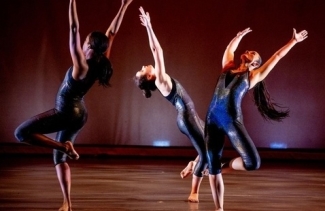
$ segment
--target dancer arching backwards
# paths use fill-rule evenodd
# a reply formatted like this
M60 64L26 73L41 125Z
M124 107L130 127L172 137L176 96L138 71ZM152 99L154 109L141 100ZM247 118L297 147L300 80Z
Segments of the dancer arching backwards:
M141 16L140 16L141 24L146 27L148 35L150 47L155 61L155 66L150 65L146 66L143 66L141 70L137 72L134 78L135 82L140 89L143 90L144 96L148 98L151 97L151 91L158 89L162 95L164 97L174 105L178 113L177 116L177 124L181 132L187 136L191 141L196 150L200 156L193 174L192 183L192 189L188 200L191 202L198 202L198 194L201 181L203 177L202 172L207 166L206 157L206 152L203 133L204 123L199 117L195 109L193 102L181 84L175 79L170 77L165 70L163 51L152 28L149 13L144 11L142 7L140 7Z
M54 149L54 162L58 178L63 194L63 204L59 211L71 211L71 205L70 193L71 185L70 168L66 161L67 155L72 159L78 159L79 155L73 148L73 143L78 133L86 122L87 118L87 111L84 102L83 97L96 81L104 87L109 86L109 81L112 75L112 68L109 59L110 52L113 40L121 24L125 11L132 0L123 0L119 10L105 34L100 32L92 32L87 36L83 45L81 44L79 30L79 24L76 6L76 0L70 0L69 9L70 37L69 45L73 65L68 70L57 94L55 108L35 116L24 122L16 129L15 134L16 138L21 142L32 145L46 147ZM43 134L57 132L56 140L53 140Z
M224 53L222 61L222 71L219 77L211 103L206 117L205 136L207 144L207 148L209 168L209 181L216 210L222 211L224 203L224 185L221 170L221 163L220 161L224 144L224 135L227 135L233 146L239 154L241 156L234 159L229 162L229 168L236 170L257 170L260 166L260 158L255 146L244 127L241 106L242 99L249 89L254 87L254 97L255 103L263 117L269 119L279 121L288 116L288 111L276 111L277 105L270 101L270 96L265 88L263 80L270 72L282 57L286 55L293 46L307 38L307 31L304 30L298 33L293 28L293 35L289 42L276 52L262 66L261 57L256 51L246 51L241 56L241 64L237 68L234 63L234 53L243 36L252 31L248 28L236 34L238 35L231 40Z

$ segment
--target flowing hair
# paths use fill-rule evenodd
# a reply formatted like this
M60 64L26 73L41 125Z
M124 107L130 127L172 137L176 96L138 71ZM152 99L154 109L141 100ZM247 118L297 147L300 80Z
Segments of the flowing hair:
M150 98L152 94L151 95L151 91L155 91L157 88L155 84L155 80L148 80L146 75L143 75L139 77L134 76L136 77L133 78L136 85L143 91L143 95L147 98Z
M289 109L282 111L277 110L276 107L280 108L284 108L273 102L267 89L266 85L264 81L260 81L262 82L257 83L254 88L253 91L254 100L255 104L257 107L259 112L265 120L268 120L281 121L285 118L289 116ZM257 68L262 64L262 60L259 56L258 64Z
M259 112L265 120L268 120L281 121L285 118L289 116L289 109L282 111L277 110L276 107L280 108L284 108L273 102L267 89L266 85L264 81L261 81L254 86L253 93L255 105L257 106ZM259 67L262 63L262 60L260 56L257 61L258 65L255 69Z
M289 109L282 111L277 110L276 107L280 108L284 108L273 102L267 89L264 81L261 81L255 85L253 92L255 105L257 106L258 110L264 119L268 120L281 121L285 118L289 116Z
M95 64L94 64L97 71L97 76L99 85L106 87L110 86L109 82L111 77L113 73L113 69L110 61L104 54L106 51L108 47L108 38L104 33L95 31L90 33L89 38L90 49L93 49L94 53L94 58Z

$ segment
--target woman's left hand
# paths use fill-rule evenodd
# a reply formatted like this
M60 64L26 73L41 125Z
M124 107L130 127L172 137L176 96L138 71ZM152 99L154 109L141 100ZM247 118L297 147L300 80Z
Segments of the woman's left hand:
M298 42L300 42L304 40L308 37L308 32L306 30L300 31L302 32L297 33L295 28L293 28L293 39L294 39Z

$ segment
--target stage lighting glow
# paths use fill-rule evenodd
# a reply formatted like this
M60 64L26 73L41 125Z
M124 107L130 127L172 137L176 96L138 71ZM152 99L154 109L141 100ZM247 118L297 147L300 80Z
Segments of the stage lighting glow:
M270 144L270 148L277 149L286 149L287 148L287 144L282 142L274 142Z
M168 140L154 140L153 142L153 146L163 147L167 147L170 146L170 141Z

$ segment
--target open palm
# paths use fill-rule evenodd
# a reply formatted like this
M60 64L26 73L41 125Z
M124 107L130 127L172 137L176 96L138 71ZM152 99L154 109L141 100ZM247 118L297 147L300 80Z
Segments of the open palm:
M296 29L293 29L293 38L298 42L300 42L304 40L308 37L308 32L305 30L302 31L298 33L296 33Z

